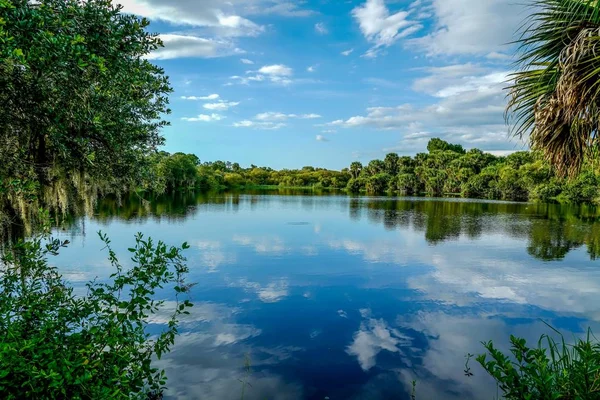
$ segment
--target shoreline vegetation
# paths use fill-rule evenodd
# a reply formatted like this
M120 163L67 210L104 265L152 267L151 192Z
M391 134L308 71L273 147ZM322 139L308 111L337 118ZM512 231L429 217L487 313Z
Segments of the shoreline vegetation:
M285 188L290 189L337 190L352 194L384 195L391 194L439 197L443 196L482 199L520 201L545 201L597 203L600 199L600 173L594 163L585 161L580 172L571 179L560 177L539 151L521 151L505 156L495 156L477 149L464 150L462 146L448 143L438 138L434 138L429 141L427 153L420 153L411 157L390 153L382 160L372 160L366 166L358 161L339 171L310 166L306 166L301 169L284 169L280 170L252 165L244 169L237 163L221 161L201 162L196 155L180 153L170 154L163 152L150 156L148 162L148 178L138 186L145 191L158 194L187 189L206 191Z

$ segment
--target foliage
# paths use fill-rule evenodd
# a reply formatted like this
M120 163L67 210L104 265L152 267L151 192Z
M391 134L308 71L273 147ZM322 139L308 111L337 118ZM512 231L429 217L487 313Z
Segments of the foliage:
M168 248L163 242L156 243L138 233L135 246L131 249L133 266L129 269L123 268L110 246L110 241L105 235L99 234L108 248L108 258L115 271L108 283L89 282L86 296L77 296L47 259L69 243L42 235L27 241L19 241L12 250L3 256L0 278L0 390L5 399L32 398L108 399L150 398L161 394L166 381L165 373L152 366L152 357L161 357L174 342L179 318L191 304L188 300L174 302L167 328L155 338L145 331L151 315L164 311L167 303L153 299L158 289L170 287L178 294L188 290L183 278L187 271L181 251L189 246Z
M600 8L596 0L536 0L532 5L532 13L525 22L518 40L519 50L517 57L520 70L510 78L514 81L510 88L511 99L507 109L508 122L513 126L515 134L529 138L533 148L543 151L546 160L553 165L560 176L567 175L574 177L581 170L586 158L598 145L598 128L600 121L600 59L597 55L600 44Z
M593 160L586 160L585 171L569 181L560 178L538 152L519 151L504 157L497 157L477 149L466 151L461 146L448 143L435 137L429 144L430 153L419 153L413 158L390 153L382 160L373 160L364 166L359 162L352 162L349 167L340 171L335 171L307 166L297 170L286 169L278 171L271 168L254 166L243 168L237 163L219 161L202 163L195 155L179 153L171 154L160 152L147 157L148 172L141 188L157 193L170 192L181 189L219 190L263 186L296 187L311 187L315 189L343 189L354 194L364 192L371 194L399 193L403 194L440 196L449 195L477 198L511 200L536 200L547 201L555 199L568 202L592 202L598 200L600 181L593 167Z
M0 0L0 133L0 180L5 191L13 186L5 182L20 180L25 187L31 180L47 186L54 180L79 173L94 179L135 179L142 158L165 142L159 131L166 123L161 117L168 112L168 95L171 89L162 69L149 62L145 56L162 45L157 35L147 32L148 21L129 14L123 14L119 5L108 0L42 0L38 1L16 0Z
M511 336L511 356L506 355L496 348L491 341L483 344L488 353L480 355L476 359L486 372L493 377L504 396L507 400L576 399L600 399L600 344L593 340L589 331L586 340L579 340L573 345L567 345L563 337L559 343L548 335L543 335L539 340L536 347L529 347L524 339ZM466 373L471 371L467 366Z

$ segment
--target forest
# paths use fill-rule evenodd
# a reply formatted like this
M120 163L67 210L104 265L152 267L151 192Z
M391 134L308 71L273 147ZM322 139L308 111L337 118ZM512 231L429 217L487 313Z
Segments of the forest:
M451 144L438 138L429 140L426 153L419 153L412 157L389 153L383 160L375 159L364 165L359 162L352 162L348 168L337 171L310 166L295 170L287 169L280 170L252 165L248 168L243 168L237 163L221 161L203 162L193 154L159 152L147 158L148 172L140 188L156 193L170 192L180 190L226 190L269 186L292 187L306 187L314 189L338 189L352 194L365 193L372 195L397 194L402 195L457 196L472 198L523 201L595 202L600 194L598 174L594 163L586 161L579 173L572 179L561 178L538 151L519 151L504 157L495 156L477 149L465 150L461 145Z

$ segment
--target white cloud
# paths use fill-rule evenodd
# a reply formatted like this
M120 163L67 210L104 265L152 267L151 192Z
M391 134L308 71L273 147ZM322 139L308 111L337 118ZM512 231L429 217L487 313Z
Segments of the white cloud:
M305 119L315 119L322 118L322 116L321 115L312 113L313 114L304 114L300 116L300 118Z
M348 56L355 51L354 50L353 48L345 51L343 51L341 53L341 55L346 56Z
M229 108L234 107L240 104L239 102L234 102L222 101L222 100L216 103L208 103L203 105L203 108L210 110L219 111L227 111Z
M251 82L256 82L269 81L276 84L285 86L290 84L293 82L291 78L293 74L292 68L281 64L275 64L273 65L267 65L262 67L257 71L247 71L245 77L239 76L231 76L230 79L237 81L241 84L247 85Z
M303 1L289 0L236 0L240 3L247 4L246 11L250 15L254 14L263 16L265 15L274 14L287 17L307 17L316 13L309 9L299 8Z
M314 27L316 32L321 35L325 35L329 33L328 29L327 28L324 23L320 22L318 23L316 23Z
M227 13L222 9L223 3L217 0L204 0L200 2L191 0L180 0L176 2L161 0L119 0L119 3L123 5L123 11L127 13L131 13L146 17L153 20L159 20L179 25L186 25L196 27L205 27L219 30L224 34L238 36L253 36L258 34L264 30L264 28L247 19L233 13Z
M256 114L255 119L261 121L271 121L275 120L280 121L286 120L289 118L297 116L293 114L285 114L277 112L263 112L265 113Z
M248 120L242 120L242 121L234 123L233 126L239 128L251 128L259 130L274 130L281 129L287 125L284 123L264 122L260 122Z
M403 104L395 106L376 106L367 108L366 113L327 123L328 126L349 128L358 127L385 130L396 130L403 135L398 147L406 153L422 150L429 134L437 136L454 143L462 144L467 148L478 147L484 150L508 150L515 146L507 143L508 131L503 117L506 101L503 89L509 71L494 70L471 64L462 64L443 67L425 69L427 75L414 81L412 90L437 98L437 103L421 106ZM419 137L411 137L418 133Z
M252 65L255 63L251 60L244 58L243 58L239 60L244 64L251 65Z
M353 9L352 14L359 24L361 30L366 39L374 45L364 56L375 57L382 47L389 47L398 40L413 34L423 27L416 22L408 19L410 13L407 11L400 11L391 15L385 4L384 0L367 0L363 6L359 6Z
M307 68L307 72L315 72L316 68L316 66L310 66Z
M286 114L278 112L266 112L260 113L253 118L258 121L284 121L288 119L296 118L301 119L316 119L321 118L321 116L313 113L309 114L300 114L302 115L294 114Z
M186 100L196 101L205 100L214 100L219 99L220 96L217 94L209 94L211 95L203 96L181 96L181 99Z
M316 140L322 142L327 142L330 140L328 139L322 135L316 135Z
M190 58L194 57L203 58L211 58L227 56L233 54L242 52L242 50L234 47L232 43L224 40L210 39L189 35L162 34L158 36L163 42L164 46L147 55L147 58L153 60L162 60L178 58Z
M217 114L214 113L209 115L204 114L200 114L196 117L183 117L182 119L183 121L192 122L208 122L219 121L225 118L224 116Z
M531 10L526 11L529 6L523 3L503 0L432 0L432 4L418 8L426 7L433 12L435 24L433 32L421 38L410 40L411 46L418 50L425 51L431 54L444 54L448 55L467 54L487 54L497 52L506 49L506 44L514 40L514 35L525 17Z
M258 71L260 73L265 75L276 76L290 76L293 74L293 70L291 68L281 64L278 64L274 65L269 65L261 67Z

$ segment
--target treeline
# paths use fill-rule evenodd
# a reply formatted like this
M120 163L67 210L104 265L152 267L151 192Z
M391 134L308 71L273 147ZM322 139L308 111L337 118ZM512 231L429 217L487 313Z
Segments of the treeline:
M586 163L580 174L569 180L558 177L548 163L537 152L519 151L507 156L495 156L477 149L465 150L461 145L451 144L435 137L428 144L426 153L420 153L412 157L401 157L392 152L382 160L373 160L366 165L354 161L349 168L336 171L309 166L294 170L286 169L280 170L252 165L248 168L242 168L239 164L223 161L203 162L196 156L191 154L159 152L148 157L143 189L159 193L184 189L217 190L254 187L258 186L309 187L315 189L343 189L350 193L419 195L436 196L459 196L471 198L526 201L531 200L547 201L554 200L573 202L590 202L598 200L600 180L593 164Z

